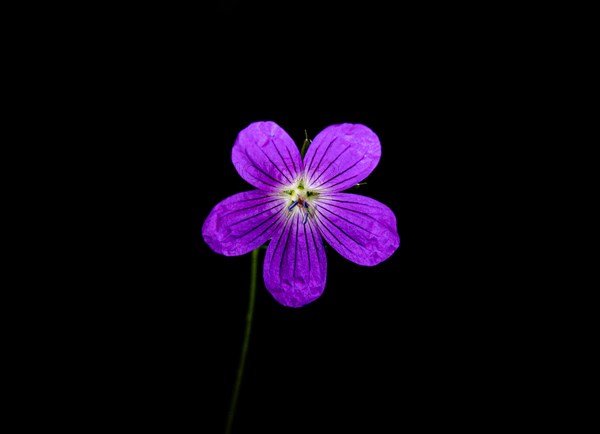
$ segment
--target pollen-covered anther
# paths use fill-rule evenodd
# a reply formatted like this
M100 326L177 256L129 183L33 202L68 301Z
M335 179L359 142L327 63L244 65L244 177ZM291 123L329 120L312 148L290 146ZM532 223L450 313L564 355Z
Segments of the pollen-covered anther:
M309 215L308 211L307 211L304 213L303 222L301 223L305 224L307 223Z

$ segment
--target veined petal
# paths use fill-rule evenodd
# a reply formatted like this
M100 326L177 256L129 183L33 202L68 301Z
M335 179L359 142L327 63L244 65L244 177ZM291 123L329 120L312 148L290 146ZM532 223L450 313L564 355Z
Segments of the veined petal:
M325 188L331 191L342 191L358 183L366 178L378 164L381 154L380 141L374 132L364 125L344 123L327 127L317 135L309 147L304 159L308 182L313 188Z
M204 222L202 229L202 235L207 244L216 252L228 256L235 256L242 255L260 246L270 239L275 231L279 229L283 223L282 219L285 202L279 197L270 195L260 190L254 190L236 194L222 201L214 207Z
M319 297L324 290L326 281L327 263L323 243L318 230L310 219L306 224L302 224L302 214L295 213L285 221L283 228L278 237L274 237L269 244L265 257L264 266L264 273L265 286L278 302L288 307L300 307L313 301Z
M235 167L242 178L258 189L269 191L276 189L283 185L288 185L293 183L298 173L302 171L303 165L299 150L294 142L288 134L274 122L268 121L266 122L256 122L251 124L239 133L232 150L232 160Z
M329 196L323 197L319 200L316 216L319 222L319 227L322 235L333 248L347 259L361 265L371 266L379 263L390 257L399 246L400 240L397 230L395 215L387 206L373 199L363 196L345 193L337 193Z

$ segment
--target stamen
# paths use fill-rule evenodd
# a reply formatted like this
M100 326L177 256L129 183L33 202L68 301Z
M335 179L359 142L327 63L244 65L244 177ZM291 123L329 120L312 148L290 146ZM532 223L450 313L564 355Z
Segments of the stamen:
M288 208L289 211L293 211L291 210L298 204L298 200L297 200L293 202Z
M307 211L304 215L303 222L301 223L305 224L307 223L308 217L309 215Z
M304 207L306 208L310 207L309 206L307 202L304 202Z

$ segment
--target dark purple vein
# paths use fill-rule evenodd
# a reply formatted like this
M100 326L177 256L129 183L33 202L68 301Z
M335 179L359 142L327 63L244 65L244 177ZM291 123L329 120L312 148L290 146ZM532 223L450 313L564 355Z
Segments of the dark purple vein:
M268 194L266 195L252 198L242 199L238 200L238 202L245 202L249 201L262 199L265 198L270 197L272 196Z
M339 244L347 250L352 253L354 253L354 252L338 239L333 233L326 225L321 222L320 227L321 227L328 231L331 235L338 243ZM315 217L320 221L320 217L319 216Z
M273 255L272 258L274 257L276 253L281 239L285 231L287 224L287 219L285 223L285 224L278 238L277 237L277 242L273 251Z
M251 167L255 168L257 170L264 175L273 181L278 184L281 184L281 182L268 174L258 167L253 165ZM270 184L264 183L268 185ZM276 185L275 188L277 188Z
M286 148L286 149L290 158L290 160L294 169L294 173L293 178L297 173L298 175L298 170L295 165L294 159L291 154L289 147Z
M319 253L318 245L316 241L314 232L312 229L312 228L310 221L308 225L311 232L311 234L314 246L315 246L315 253L316 253L320 268L322 266L321 263L321 259ZM319 233L317 235L321 240L321 234Z
M322 171L321 171L319 175L315 180L311 181L312 183L316 183L321 176L329 169L334 162L338 160L340 156L350 148L350 146L348 146L334 159L330 162L328 166Z
M297 256L298 240L298 235L299 231L298 228L300 217L299 219L300 214L298 213L297 212L296 225L296 237L294 249L294 262L293 273L292 278L295 279L296 271Z
M275 189L279 188L280 187L271 184L256 176L255 175L248 172L249 175L253 177L253 178L259 182L260 182Z
M374 234L365 228L355 222L352 221L345 218L340 214L333 213L332 211L323 206L321 203L319 208L320 210L324 210L337 217L357 227L374 236L378 235Z
M336 224L331 220L324 214L321 213L320 215L324 218L330 223L334 226L342 233L348 238L353 241L358 245L364 248L365 246L361 243L352 237L343 229Z
M337 137L336 137L328 144L317 166L317 167L313 172L317 170L323 158L328 151L331 146L337 139ZM313 158L312 158L308 168L307 167L306 174L309 174L311 171L313 161L314 163L314 159L316 156L317 152L316 150L314 155L313 153Z
M309 274L311 271L310 250L309 247L307 231L306 225L303 225L303 227L305 242L307 252L308 270Z
M380 223L380 220L375 218L370 214L366 212L356 210L349 208L343 207L329 202L321 201L320 202L320 206L322 207L324 203L325 203L330 206L334 207L348 211L363 215L364 216L370 218L375 221ZM356 202L347 202L350 203L354 203ZM355 204L363 205L359 203Z
M328 187L326 188L331 189L350 180L354 178L358 178L355 180L359 181L362 179L360 174L356 174L356 175L351 176Z
M288 177L284 174L282 170L279 169L279 168L270 158L263 150L259 148L264 155L270 162L275 168L288 182L288 183L292 183L291 182ZM279 180L278 182L280 182Z
M275 219L274 222L265 229L259 234L253 238L250 242L251 243L261 236L266 232L272 227L276 224L280 222L280 219ZM274 214L275 217L278 214Z
M347 168L341 172L338 173L334 176L326 181L322 183L317 187L314 188L316 188L321 187L336 178L342 175L348 171L353 168L360 162L361 162L366 154L365 154L352 165ZM353 177L357 176L358 175L354 175Z
M339 199L335 196L331 195L330 197L327 197L327 200L332 201L343 203L347 203L365 206L367 207L370 205L365 205L365 204L361 202L357 202ZM361 195L348 194L346 195L355 196L359 196Z
M309 171L312 164L313 163L316 156L317 151L315 151L312 155L312 156L311 160L307 166L305 163L305 172L307 175ZM310 147L309 150L310 152Z
M279 271L280 271L279 275L281 276L281 271L283 262L286 254L292 227L290 223L288 233L286 239L285 245L283 246L283 250L280 262L280 266ZM291 217L287 219L288 222L291 221ZM287 223L286 221L286 225L287 227ZM285 232L285 227L284 230Z
M275 201L279 201L283 200L279 198L274 198L274 199L264 202L250 206L243 208L238 208L236 209L223 214L223 217L239 212L247 210L271 203ZM267 197L269 196L264 196Z
M291 177L294 178L294 175L289 168L281 153L278 148L273 139L271 139L271 141L281 160L290 174ZM286 177L287 181L291 183L291 181Z
M281 204L278 204L268 209L262 211L257 214L251 216L243 219L231 224L230 226L233 226L243 222L254 218L259 216L260 215L268 212L278 207L281 207Z
M278 213L273 213L272 215L264 220L259 224L246 232L239 237L242 238L246 236L257 229L264 224L272 219L278 215ZM256 238L264 233L264 231L255 238L251 241L254 241Z

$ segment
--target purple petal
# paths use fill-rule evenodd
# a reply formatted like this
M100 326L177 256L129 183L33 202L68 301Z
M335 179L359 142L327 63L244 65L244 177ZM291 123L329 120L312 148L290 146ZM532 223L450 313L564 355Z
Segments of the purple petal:
M267 250L264 263L264 274L265 286L277 301L283 305L291 307L300 307L317 299L324 291L326 279L327 263L322 240L318 230L309 218L308 224L302 224L302 214L297 212L284 222L284 227L280 234L272 239Z
M313 188L326 188L332 191L342 191L358 183L366 178L378 164L381 154L381 148L379 140L375 133L365 126L360 124L346 124L333 125L326 128L317 135L309 147L304 159L307 170L309 184Z
M232 151L232 161L240 176L255 187L262 190L271 191L278 188L282 185L288 185L294 182L297 174L304 168L299 151L293 140L283 129L272 121L252 123L238 134L237 138Z
M336 251L349 260L358 264L369 266L375 265L390 257L399 246L400 240L397 230L395 215L387 206L373 199L359 195L343 193L337 193L319 199L316 215L321 233L326 240Z
M202 234L207 244L216 252L228 256L242 255L260 246L270 239L275 231L281 227L283 212L286 203L280 198L258 190L254 190L234 195L224 200L215 206L206 219L202 228Z

